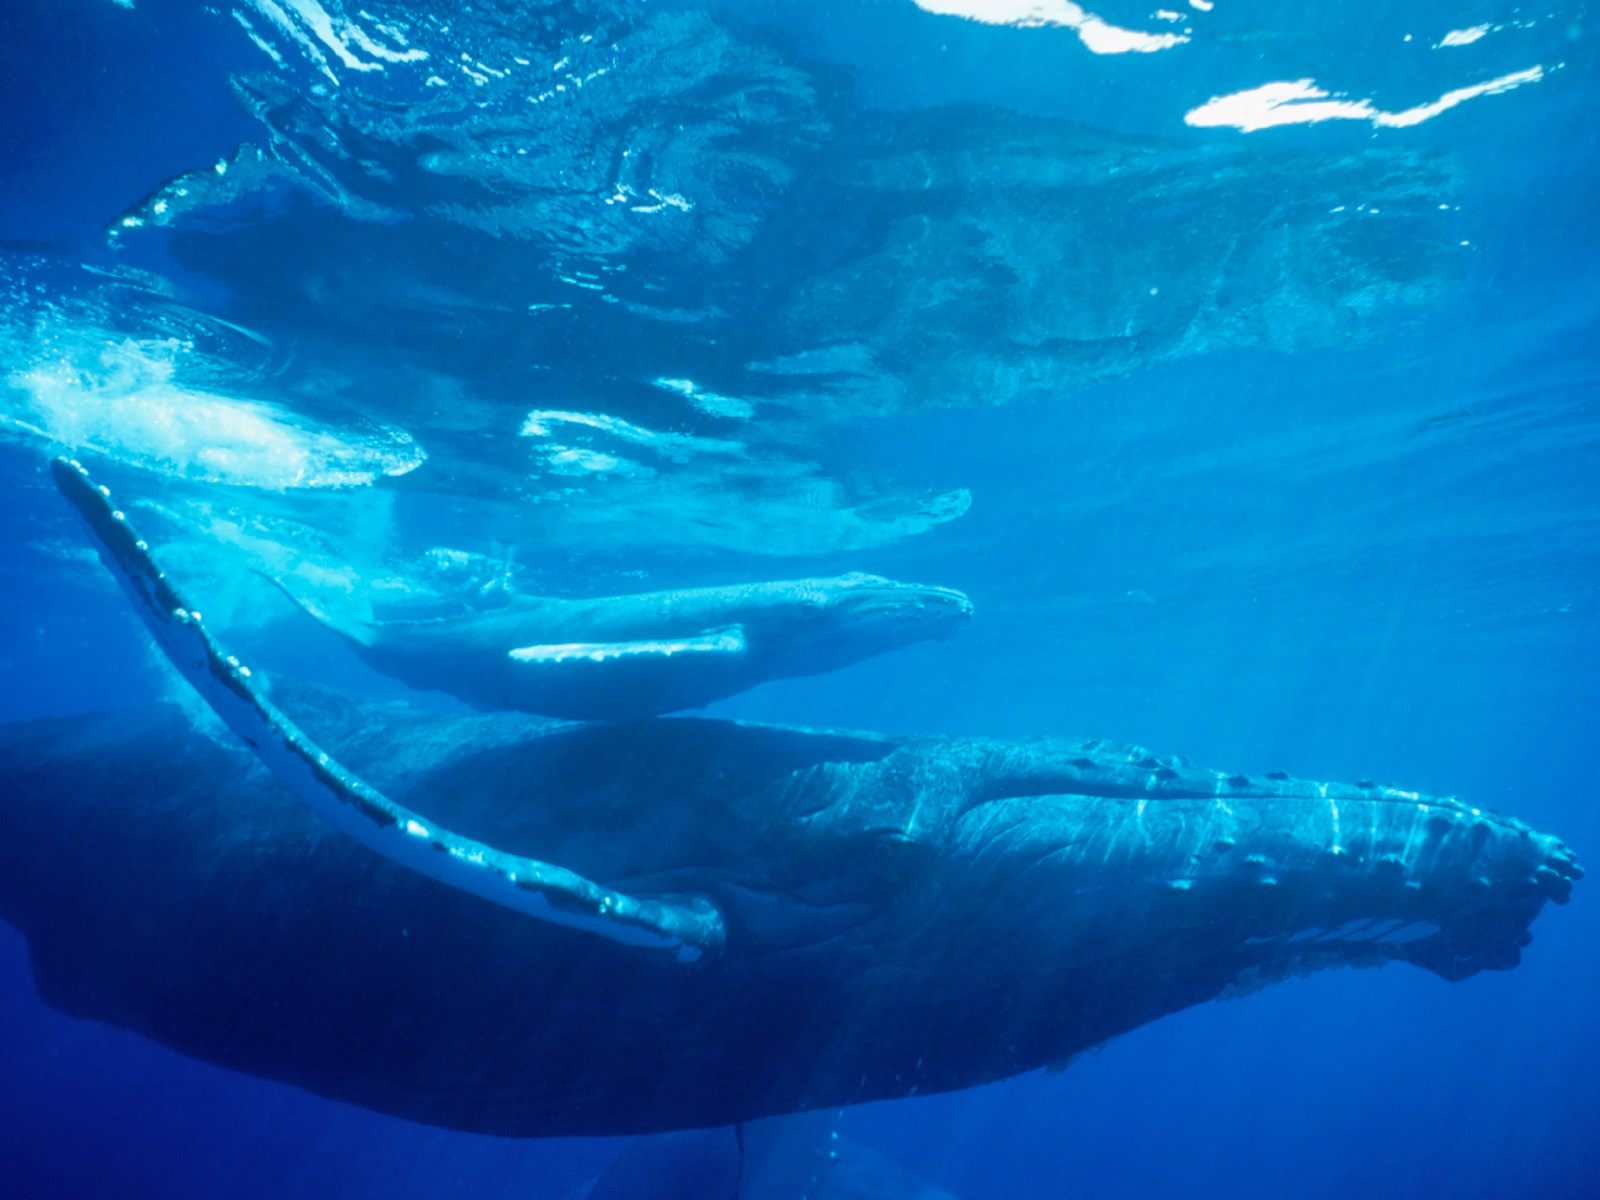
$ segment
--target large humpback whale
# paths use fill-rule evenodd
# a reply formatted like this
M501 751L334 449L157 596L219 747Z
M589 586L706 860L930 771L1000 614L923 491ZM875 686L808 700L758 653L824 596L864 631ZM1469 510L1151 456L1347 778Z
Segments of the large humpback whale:
M1064 1061L1138 1025L1223 994L1320 967L1410 962L1450 980L1515 965L1545 902L1564 902L1581 873L1567 848L1513 820L1460 802L1386 787L1231 774L1100 742L875 737L684 719L563 727L513 713L444 718L307 691L262 695L259 679L221 650L104 496L73 466L58 463L57 476L166 652L252 751L202 735L173 707L0 727L0 913L28 937L41 995L63 1010L133 1028L190 1054L420 1121L501 1134L620 1133L736 1123L760 1116L961 1087ZM322 814L381 852L368 855L333 833Z
M522 597L499 609L473 615L426 620L377 622L331 612L272 579L304 612L340 636L372 667L415 687L448 692L481 708L515 710L575 720L627 720L700 707L775 678L824 673L918 641L947 637L972 614L970 601L958 591L854 573L836 577L766 582L584 599Z
M1450 980L1515 965L1541 907L1566 899L1578 868L1557 840L1465 803L1390 789L1216 773L1135 749L1053 739L1025 742L837 735L681 717L619 726L553 726L519 714L442 717L278 685L278 699L375 786L499 846L548 859L632 894L700 896L726 932L721 949L692 963L501 908L355 847L285 794L246 748L201 734L175 705L0 727L0 915L26 935L42 998L66 1012L131 1028L188 1054L418 1121L505 1135L604 1134L728 1124L758 1116L967 1086L1054 1064L1166 1014L1280 977L1326 967L1411 963Z

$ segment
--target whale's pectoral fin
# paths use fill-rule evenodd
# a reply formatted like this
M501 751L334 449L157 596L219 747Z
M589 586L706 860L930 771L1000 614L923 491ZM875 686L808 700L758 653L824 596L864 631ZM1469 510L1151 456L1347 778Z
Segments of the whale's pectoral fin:
M389 799L330 758L264 696L248 668L224 651L157 565L147 546L112 503L109 492L91 481L87 471L73 460L55 459L51 470L59 490L85 520L103 558L171 662L233 732L243 739L282 783L312 810L381 855L439 882L548 922L580 929L623 944L671 950L685 962L719 950L725 937L721 917L709 903L698 898L639 898L616 892L558 866L504 852L443 830Z
M640 661L699 655L738 656L746 653L746 640L743 625L732 624L687 637L604 642L560 643L533 645L511 649L508 656L516 662L540 665Z

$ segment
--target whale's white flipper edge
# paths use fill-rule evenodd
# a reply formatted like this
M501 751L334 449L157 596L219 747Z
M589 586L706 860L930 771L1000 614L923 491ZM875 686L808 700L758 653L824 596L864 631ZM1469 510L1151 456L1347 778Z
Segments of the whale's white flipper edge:
M511 649L508 656L515 662L536 665L673 658L682 655L738 656L746 653L747 645L743 625L733 624L688 637L610 642L589 642L533 645Z
M57 458L50 467L59 490L84 520L104 560L170 661L231 730L247 743L280 781L308 808L380 855L443 884L550 923L582 930L625 945L668 950L685 963L718 953L725 937L721 916L709 902L698 897L638 898L617 892L553 864L504 852L448 831L389 799L328 756L265 696L248 667L224 650L205 627L201 616L177 591L104 488L93 483L87 470L73 459Z

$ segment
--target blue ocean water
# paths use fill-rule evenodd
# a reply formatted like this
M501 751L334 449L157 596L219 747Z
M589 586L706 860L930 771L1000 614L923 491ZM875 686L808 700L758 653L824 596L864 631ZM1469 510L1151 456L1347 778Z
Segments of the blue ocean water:
M1129 740L1230 768L1381 781L1468 797L1562 836L1587 861L1600 843L1600 387L1595 18L1587 5L1190 3L1167 10L1046 0L867 0L846 4L594 2L446 5L254 0L210 11L181 3L7 0L0 31L0 719L77 712L179 695L48 482L47 457L71 447L128 496L231 644L267 669L379 697L405 693L298 620L244 566L338 589L361 583L418 612L520 592L583 595L859 569L966 589L978 614L961 636L721 701L714 714L817 726L1012 736L1064 733ZM1161 1019L1058 1073L848 1111L842 1132L959 1197L1600 1195L1600 920L1581 882L1569 907L1542 915L1520 967L1451 984L1404 966L1316 975ZM621 1150L619 1140L516 1142L422 1128L188 1060L127 1032L60 1016L35 996L22 937L0 927L0 1192L22 1196L570 1196Z

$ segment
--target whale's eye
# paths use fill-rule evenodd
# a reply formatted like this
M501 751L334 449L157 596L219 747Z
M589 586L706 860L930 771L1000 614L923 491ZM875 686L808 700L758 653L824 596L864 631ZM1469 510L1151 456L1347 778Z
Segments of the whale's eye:
M881 880L900 879L925 868L932 860L931 849L927 842L917 839L907 830L899 826L874 828L863 832L858 844L859 851L873 862L873 871Z

